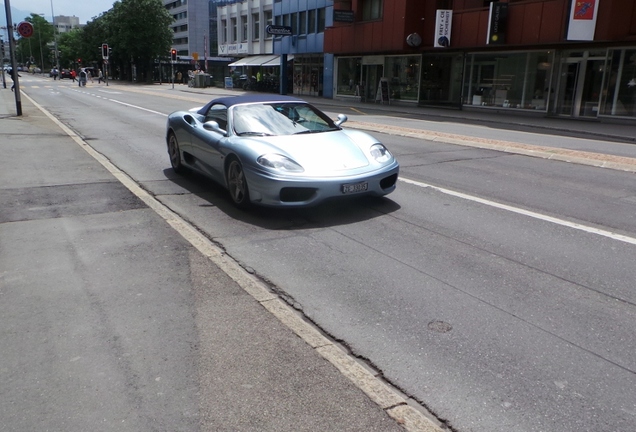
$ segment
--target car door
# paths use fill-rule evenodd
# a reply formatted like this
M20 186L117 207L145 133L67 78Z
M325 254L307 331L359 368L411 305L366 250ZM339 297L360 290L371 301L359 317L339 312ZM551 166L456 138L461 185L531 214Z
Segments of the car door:
M208 121L216 121L224 131L227 127L227 107L222 104L213 104L206 114L202 123L197 122L192 128L191 153L196 159L195 163L198 168L207 173L221 183L224 183L223 156L220 150L221 141L226 138L223 134L203 128L203 124Z

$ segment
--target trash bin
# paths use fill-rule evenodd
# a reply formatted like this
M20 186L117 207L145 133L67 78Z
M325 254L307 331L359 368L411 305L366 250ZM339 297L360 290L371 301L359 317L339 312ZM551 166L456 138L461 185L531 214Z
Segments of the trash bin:
M194 87L199 88L204 88L205 86L205 74L195 74L194 79L195 77L195 83Z
M211 87L212 85L212 76L209 74L205 74L205 86L207 87Z

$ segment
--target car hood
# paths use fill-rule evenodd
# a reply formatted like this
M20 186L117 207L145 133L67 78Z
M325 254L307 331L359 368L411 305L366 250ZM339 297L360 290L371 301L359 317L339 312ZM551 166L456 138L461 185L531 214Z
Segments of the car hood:
M332 172L339 172L349 170L355 170L369 165L369 148L378 141L370 136L361 132L340 130L307 134L282 136L250 139L266 144L261 150L265 152L282 154L292 159L303 167L306 174L324 174Z

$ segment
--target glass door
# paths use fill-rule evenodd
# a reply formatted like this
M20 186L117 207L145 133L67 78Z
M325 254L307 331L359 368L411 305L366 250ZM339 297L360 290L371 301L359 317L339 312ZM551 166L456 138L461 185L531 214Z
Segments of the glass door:
M562 58L558 83L557 104L557 114L575 117L597 117L599 106L606 58L604 51L598 52L586 52L573 52Z

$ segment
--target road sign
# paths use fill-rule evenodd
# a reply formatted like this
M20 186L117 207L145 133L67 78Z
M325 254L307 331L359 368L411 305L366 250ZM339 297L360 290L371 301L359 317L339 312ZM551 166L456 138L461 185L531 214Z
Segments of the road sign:
M17 30L21 37L27 38L31 37L33 35L34 31L33 25L29 22L25 21L18 23Z
M288 35L292 35L292 27L288 26L283 26L269 25L266 27L266 31L268 34L275 35L284 36Z

